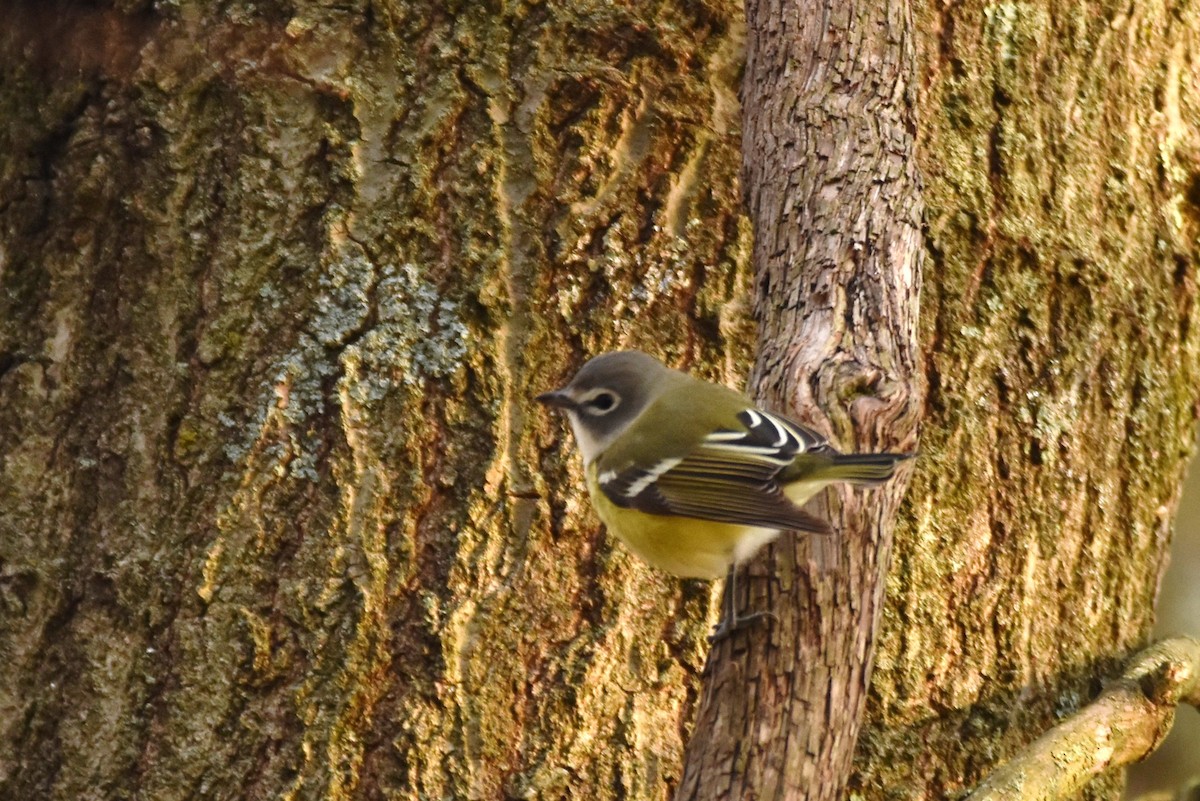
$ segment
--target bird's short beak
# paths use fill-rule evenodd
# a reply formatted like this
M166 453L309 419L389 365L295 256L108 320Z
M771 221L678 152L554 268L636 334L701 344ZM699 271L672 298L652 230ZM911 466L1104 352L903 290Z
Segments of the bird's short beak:
M570 409L575 407L575 402L571 395L562 390L555 390L538 395L534 399L538 402L555 408L564 409Z

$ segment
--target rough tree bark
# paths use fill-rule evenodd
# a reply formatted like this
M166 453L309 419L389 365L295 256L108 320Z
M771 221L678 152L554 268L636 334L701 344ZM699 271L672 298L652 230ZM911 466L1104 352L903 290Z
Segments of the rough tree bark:
M904 525L898 527L866 725L860 739L852 790L870 797L934 798L963 792L1060 719L1094 698L1150 636L1182 475L1193 448L1200 375L1200 331L1195 308L1200 227L1200 7L1186 2L1073 4L1048 1L1014 3L960 2L917 5L920 88L918 143L927 203L928 251L921 320L929 405ZM1117 798L1122 774L1114 770L1092 785L1089 796Z
M920 284L922 201L914 151L915 52L908 3L858 3L842 0L805 4L776 0L747 0L748 49L744 88L743 176L749 216L753 222L759 352L753 384L769 408L786 409L851 451L914 451L924 384L916 348ZM770 608L776 623L725 641L710 654L704 696L679 798L838 799L843 796L865 701L895 517L907 484L907 465L887 487L864 493L845 491L834 519L835 538L789 538L750 564L749 608Z
M966 797L966 801L1024 801L1029 798L1050 801L1075 797L1096 775L1114 766L1126 766L1144 758L1162 743L1181 704L1200 707L1200 641L1187 637L1175 637L1158 642L1136 655L1120 678L1108 683L1098 698L1054 727L995 770Z
M753 357L748 225L738 214L738 4L471 3L125 2L119 5L15 2L0 30L0 693L0 798L100 798L666 798L680 780L684 736L695 712L710 592L654 574L602 537L582 498L579 465L559 424L528 410L528 395L562 380L588 353L637 344L713 378L740 385ZM914 7L919 89L918 156L925 176L930 249L920 332L931 391L920 462L898 534L868 711L850 787L866 797L938 797L961 789L1094 694L1101 677L1146 637L1197 394L1197 326L1192 325L1200 180L1196 160L1198 10L1179 1L1145 5L964 2ZM847 443L854 420L821 410Z
M580 471L560 423L533 410L530 395L557 384L591 352L637 344L732 382L752 359L747 315L728 303L746 292L746 234L737 209L737 74L742 61L733 8L685 2L617 8L607 1L511 4L253 2L244 3L21 4L0 31L0 540L0 798L557 798L572 788L595 788L595 797L660 798L677 779L708 627L709 586L674 582L609 546L579 495Z

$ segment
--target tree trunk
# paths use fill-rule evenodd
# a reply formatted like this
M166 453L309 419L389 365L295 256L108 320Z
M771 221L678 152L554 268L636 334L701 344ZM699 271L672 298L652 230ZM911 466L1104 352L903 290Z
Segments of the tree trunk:
M1193 4L997 4L966 2L917 8L921 122L917 139L927 205L927 275L921 317L928 390L927 415L904 524L898 527L866 726L859 741L852 791L871 797L931 798L959 794L1098 692L1149 638L1182 478L1193 446L1200 377L1200 334L1195 307L1200 219L1200 51L1200 10ZM1117 798L1123 776L1114 771L1092 785L1089 796Z
M667 798L681 781L683 742L697 708L710 602L708 586L657 575L603 536L584 500L580 466L561 424L530 408L529 396L561 382L588 354L638 345L708 377L740 386L754 356L753 295L809 310L876 308L872 280L845 286L845 306L751 287L748 222L738 214L740 7L726 3L345 4L130 2L118 5L14 3L0 33L0 740L0 798ZM1193 308L1200 215L1198 10L1184 4L1084 6L952 4L915 7L918 162L925 176L928 263L920 331L930 392L913 486L898 529L865 725L849 787L867 798L952 795L1088 698L1148 633L1200 382ZM855 413L888 388L832 371L814 385L795 384L805 361L769 359L754 382L774 401L847 392L842 402L804 410L848 447L894 445ZM841 561L826 572L757 574L748 605L843 582ZM862 493L837 514L887 516L889 497ZM905 327L891 309L855 344ZM845 596L861 622L876 596ZM838 270L861 263L829 250ZM792 637L787 626L751 636Z
M0 586L5 607L0 663L0 798L554 798L583 787L597 798L663 798L677 779L708 627L709 585L659 576L607 541L582 500L580 470L563 427L529 402L597 350L643 345L719 380L738 381L752 358L749 316L729 301L745 294L747 237L737 209L737 73L742 64L733 8L680 3L618 10L606 2L510 6L380 3L324 9L321 3L254 3L213 10L207 2L101 10L86 4L23 4L3 32L0 318Z
M829 0L815 6L772 0L747 0L748 47L744 89L743 179L755 235L753 254L759 327L758 395L769 407L788 410L847 449L857 451L914 450L923 390L917 353L917 316L920 287L922 201L914 157L912 21L906 3L868 4ZM770 608L775 624L729 639L711 653L705 676L707 685L678 798L841 799L865 702L895 515L907 484L907 468L886 487L868 492L844 490L833 518L836 538L792 538L750 564L749 608Z

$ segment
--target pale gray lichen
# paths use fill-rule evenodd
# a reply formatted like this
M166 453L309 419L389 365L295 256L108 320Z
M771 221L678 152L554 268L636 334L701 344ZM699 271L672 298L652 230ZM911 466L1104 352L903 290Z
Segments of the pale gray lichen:
M296 477L314 481L318 478L316 461L321 445L317 427L308 424L313 417L322 413L326 406L325 389L328 380L340 372L337 349L353 338L365 325L370 313L370 292L375 279L375 268L361 252L346 252L326 263L317 280L317 289L296 344L266 371L249 419L233 411L218 414L218 422L224 430L224 456L234 465L243 463L270 427L282 423L288 441L265 443L260 452L261 458ZM285 291L274 284L265 284L258 292L260 300L273 308L278 308Z
M425 278L425 272L413 263L385 266L375 292L377 300L377 318L371 330L346 354L358 360L362 372L354 392L360 401L379 401L392 388L396 379L410 388L429 378L443 378L456 373L466 355L469 332L459 303L441 295L437 286Z
M457 371L466 355L469 330L458 303L444 296L417 264L389 265L377 269L361 252L349 252L326 264L317 281L317 289L297 343L265 375L250 421L228 410L217 417L226 432L224 454L234 465L244 461L268 429L281 423L287 441L266 442L258 453L268 462L275 462L293 477L316 481L318 477L316 459L321 450L320 427L310 425L311 419L327 410L329 381L343 375L342 387L359 405L379 402L399 385L410 389L428 378L445 378ZM259 296L269 303L279 295L276 288L263 288Z
M375 279L374 267L362 253L342 253L342 258L331 261L321 273L318 279L319 292L314 299L314 309L308 330L318 342L327 347L333 348L342 345L357 331L363 327L370 312L369 294Z

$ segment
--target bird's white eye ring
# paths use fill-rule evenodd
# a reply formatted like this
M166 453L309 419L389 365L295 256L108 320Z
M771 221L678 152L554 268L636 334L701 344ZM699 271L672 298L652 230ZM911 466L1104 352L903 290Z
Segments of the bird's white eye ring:
M590 413L597 415L603 415L612 411L619 403L619 398L612 392L606 390L602 390L597 392L585 400L583 404Z

